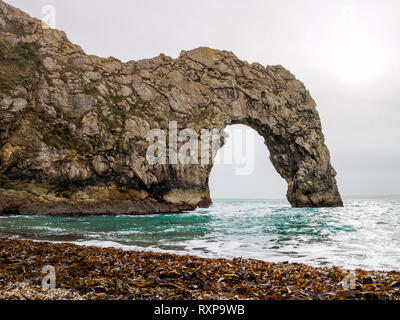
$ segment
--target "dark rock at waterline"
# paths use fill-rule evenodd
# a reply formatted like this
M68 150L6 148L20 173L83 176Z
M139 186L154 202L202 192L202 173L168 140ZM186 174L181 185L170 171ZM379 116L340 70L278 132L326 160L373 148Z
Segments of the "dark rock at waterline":
M200 134L202 129L222 130L231 124L245 124L255 129L265 140L273 165L288 184L287 198L294 207L342 206L335 179L336 171L331 167L329 151L324 143L320 120L314 101L302 83L281 66L263 66L257 63L250 64L240 60L231 52L202 48L182 52L178 59L173 59L162 54L156 58L122 63L114 58L103 58L86 55L80 47L71 43L64 32L43 27L42 22L5 3L0 0L0 214L49 215L140 214L178 212L207 206L211 203L208 185L212 164L162 164L152 165L145 159L150 143L145 139L148 131L156 128L168 133L171 121L176 121L179 128L191 128Z

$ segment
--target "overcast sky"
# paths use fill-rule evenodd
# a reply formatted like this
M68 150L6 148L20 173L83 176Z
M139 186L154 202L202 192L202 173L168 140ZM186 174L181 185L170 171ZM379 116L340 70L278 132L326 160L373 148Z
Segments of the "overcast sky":
M56 27L65 31L71 41L78 44L88 53L106 57L113 56L125 61L153 57L163 53L176 58L180 51L204 46L232 51L241 59L266 65L282 64L307 86L317 103L327 144L331 152L333 165L338 173L337 179L341 195L399 194L400 166L400 4L398 0L374 1L362 0L358 1L276 0L148 0L144 1L132 0L8 0L7 2L38 18L43 18L42 6L53 5L56 10ZM267 158L268 152L261 139L256 140L255 172L248 176L236 176L233 166L215 166L211 179L212 196L216 197L281 198L286 195L286 184L277 174Z

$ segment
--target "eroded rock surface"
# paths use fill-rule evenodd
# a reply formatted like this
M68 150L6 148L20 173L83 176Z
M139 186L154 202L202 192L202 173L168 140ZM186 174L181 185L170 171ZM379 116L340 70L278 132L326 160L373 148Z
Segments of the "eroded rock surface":
M149 146L146 135L149 130L157 128L168 131L170 121L177 121L179 128L192 128L198 132L204 129L222 129L231 124L245 124L255 129L265 140L273 165L288 184L287 198L294 207L341 206L342 202L336 185L335 172L331 165L329 152L325 144L315 103L302 83L281 66L264 66L241 61L233 53L203 48L183 52L176 60L162 54L152 59L122 63L117 59L86 55L80 47L71 43L62 31L44 28L42 22L0 1L0 214L24 214L60 215L164 213L188 210L211 204L208 185L212 164L184 165L150 165L146 159L146 152Z

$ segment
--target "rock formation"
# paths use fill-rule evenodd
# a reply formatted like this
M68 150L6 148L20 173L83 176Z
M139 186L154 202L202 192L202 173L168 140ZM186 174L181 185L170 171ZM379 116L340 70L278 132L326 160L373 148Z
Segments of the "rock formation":
M273 165L288 184L287 198L294 207L342 206L342 202L336 185L335 172L331 165L329 152L325 144L315 103L302 83L281 66L263 66L257 63L249 64L238 59L233 53L205 48L182 52L176 60L162 54L156 58L122 63L117 59L86 55L82 49L68 40L64 32L44 27L40 21L5 3L0 0L0 214L51 215L136 214L178 212L211 205L208 181L213 164L161 164L151 165L145 158L150 143L145 138L150 129L169 130L169 121L177 121L179 128L192 128L198 132L205 128L222 130L231 124L245 124L255 129L265 140Z

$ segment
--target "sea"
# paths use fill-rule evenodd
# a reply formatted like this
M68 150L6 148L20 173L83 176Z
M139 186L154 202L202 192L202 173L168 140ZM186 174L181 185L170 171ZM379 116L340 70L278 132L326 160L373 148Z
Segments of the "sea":
M317 266L336 266L347 269L386 270L400 270L400 199L346 199L344 208L292 208L286 200L276 200L216 199L211 207L181 214L135 216L103 216L71 218L31 216L0 216L0 237L40 241L67 242L86 246L115 247L130 250L166 252L183 255L187 254L210 258L231 258L238 257L258 259L270 262L294 262Z

